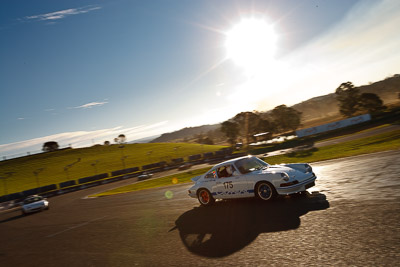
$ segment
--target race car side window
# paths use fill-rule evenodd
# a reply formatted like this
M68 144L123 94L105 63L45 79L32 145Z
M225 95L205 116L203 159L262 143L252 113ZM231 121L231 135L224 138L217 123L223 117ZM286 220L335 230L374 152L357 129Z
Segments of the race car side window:
M206 174L205 178L217 178L216 170L211 170L210 172Z
M219 168L218 169L218 177L221 178L231 177L233 172L233 170L232 165L225 165L227 166L223 166Z
M241 174L236 170L237 169L233 166L235 165L231 165L232 176L237 176Z

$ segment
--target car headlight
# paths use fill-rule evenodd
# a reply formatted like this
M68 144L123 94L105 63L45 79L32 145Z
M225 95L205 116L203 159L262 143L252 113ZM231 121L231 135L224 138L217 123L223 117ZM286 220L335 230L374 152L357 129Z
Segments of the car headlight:
M290 178L288 174L283 172L282 174L281 172L281 176L284 181L289 181Z
M309 164L305 164L305 169L307 174L308 173L312 172L312 168Z

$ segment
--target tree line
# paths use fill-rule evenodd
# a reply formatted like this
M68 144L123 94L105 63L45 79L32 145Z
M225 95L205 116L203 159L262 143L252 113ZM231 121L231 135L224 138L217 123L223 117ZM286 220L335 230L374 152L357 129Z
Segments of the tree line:
M248 144L257 140L256 134L264 134L268 136L272 136L272 134L296 130L300 126L301 120L301 113L293 108L285 105L279 105L271 111L267 113L251 112L242 112L221 124L221 130L225 135L229 143L233 145L238 142Z
M229 143L233 145L239 141L245 140L247 144L256 141L256 134L263 133L273 134L296 130L301 124L301 117L302 113L292 108L285 105L279 105L269 112L263 114L256 112L241 112L234 117L222 123L220 131L224 133ZM373 93L366 93L360 94L359 89L355 87L351 82L344 82L335 90L335 97L338 102L339 112L345 117L350 117L365 113L375 113L380 112L386 109L382 101L379 96Z
M48 141L43 144L42 149L43 152L50 152L55 151L59 149L59 144L55 141ZM123 134L121 134L117 136L119 137L114 138L115 145L116 144L117 144L121 145L125 143L126 143L126 136ZM104 141L104 145L107 146L111 144L110 141Z
M335 97L338 102L340 112L343 116L347 117L351 117L358 114L367 113L375 113L380 112L386 109L386 106L383 105L383 102L379 96L373 93L362 93L361 95L359 89L355 87L351 82L345 82L338 87L335 92Z

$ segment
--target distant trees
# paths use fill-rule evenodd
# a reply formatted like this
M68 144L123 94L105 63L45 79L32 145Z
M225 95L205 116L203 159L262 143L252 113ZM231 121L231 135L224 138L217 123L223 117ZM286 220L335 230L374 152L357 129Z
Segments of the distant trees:
M226 136L230 144L235 144L239 136L246 140L246 144L248 144L252 141L256 141L256 134L264 133L268 133L270 134L282 131L295 130L300 126L301 118L301 112L281 104L272 110L269 115L257 113L258 112L243 112L239 113L233 118L222 123L221 130Z
M126 142L126 136L124 134L121 134L118 136L119 142L120 143L122 144Z
M278 131L283 132L291 130L292 131L297 129L301 124L301 115L302 113L298 111L291 107L287 107L286 105L279 105L272 110L270 115Z
M110 141L104 141L104 146L109 146L110 145Z
M345 82L347 83L342 83L336 90L335 92L337 101L339 102L339 109L340 113L346 117L350 117L358 111L360 107L359 104L359 90L356 88L354 86L351 82Z
M261 118L261 116L260 115L260 119L258 123L258 131L259 133L263 133L267 132L272 133L276 131L276 127L275 123L270 121L271 120Z
M195 142L200 144L204 143L203 142L204 137L202 133L195 135L196 141Z
M234 145L235 144L239 134L239 125L236 123L228 120L228 121L223 122L221 125L221 132L223 132L226 136L228 138L228 142L232 145Z
M53 141L48 141L50 142L45 142L43 145L42 150L45 152L50 152L55 151L59 149L59 146L57 142Z
M271 133L275 131L275 127L274 123L269 121L267 118L263 118L259 113L255 112L241 112L235 116L232 120L237 123L240 130L240 135L245 138L247 145L251 141L255 141L256 139L254 135L265 132Z
M211 137L209 136L205 136L201 133L196 135L195 134L196 141L194 142L201 144L213 145L214 143Z
M346 117L350 117L360 112L366 111L367 112L372 113L380 111L386 108L383 103L379 96L373 93L364 93L360 95L359 89L354 87L354 86L351 82L347 82L341 84L335 91L336 98L338 102L339 108L340 113Z
M211 145L215 145L214 144L213 140L209 137L205 137L202 142L201 144Z
M233 121L237 123L239 126L241 136L245 138L247 144L249 141L253 135L258 133L258 129L259 123L261 119L259 115L252 112L242 112L238 114L233 118Z
M222 142L227 139L226 138L225 134L219 129L221 128L218 128L214 130L210 130L206 132L207 139L208 137L213 143L214 144L220 142Z
M118 137L114 138L114 142L117 144L124 144L126 141L126 136L124 134L120 134Z
M373 113L381 111L385 109L386 108L383 104L383 102L378 95L377 95L373 93L362 93L360 97L360 108L365 111L368 111L369 113Z

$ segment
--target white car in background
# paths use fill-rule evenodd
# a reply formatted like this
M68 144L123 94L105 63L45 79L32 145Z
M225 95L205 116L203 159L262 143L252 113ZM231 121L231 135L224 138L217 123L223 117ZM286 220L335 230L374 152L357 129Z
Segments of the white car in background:
M48 210L49 208L49 203L46 198L42 198L44 197L37 195L33 195L28 197L23 201L22 206L22 213L25 215L29 213L31 213L43 210Z
M151 178L153 175L153 174L145 172L144 173L138 176L139 180L142 180Z
M291 164L271 165L254 156L247 156L223 162L215 166L209 171L203 175L191 179L196 183L189 190L189 197L198 198L201 205L206 206L212 204L217 199L243 198L248 197L256 197L265 201L270 201L278 195L286 195L300 192L304 192L309 188L315 185L316 176L312 171L312 167L308 164L303 163Z

